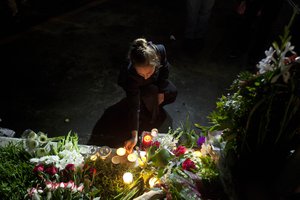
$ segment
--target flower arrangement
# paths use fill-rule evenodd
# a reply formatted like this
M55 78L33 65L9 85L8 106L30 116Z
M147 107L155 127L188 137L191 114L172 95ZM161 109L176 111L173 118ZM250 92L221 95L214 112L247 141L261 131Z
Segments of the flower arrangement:
M23 145L19 144L23 154L28 167L26 173L30 175L26 185L23 185L23 194L25 199L127 199L138 198L149 192L160 192L161 198L174 199L204 199L212 197L207 189L209 184L217 180L219 175L216 167L216 163L218 158L213 150L211 141L202 136L189 141L190 147L185 146L187 140L180 139L181 136L190 134L191 129L182 129L179 133L170 129L169 133L162 136L156 136L152 138L150 147L142 151L138 147L134 154L138 156L137 162L133 162L113 163L111 157L103 154L111 153L111 149L102 147L90 146L90 152L78 144L78 136L74 133L70 132L65 136L53 138L48 138L46 134L41 132L36 133L31 130L25 131L23 135ZM131 181L124 181L125 174L131 175ZM127 158L127 154L122 157ZM45 150L40 151L41 147ZM181 131L188 130L188 132Z
M95 168L87 164L84 165L84 158L79 151L78 144L78 136L69 132L66 137L55 138L59 143L53 143L54 139L52 138L48 138L46 134L40 132L37 134L32 131L25 131L22 137L27 137L24 143L25 149L33 155L38 156L29 160L35 165L33 172L38 179L38 183L33 187L28 189L28 193L24 198L26 199L89 199L89 194L83 190L93 184L86 185L84 181L89 180L93 181L96 173ZM40 151L42 147L45 150Z
M210 183L218 180L218 170L216 166L217 160L213 158L209 152L204 148L212 145L207 142L205 144L205 137L199 137L198 142L199 146L197 146L197 139L194 140L192 145L195 148L189 148L183 145L180 141L187 141L185 140L181 140L178 136L178 131L174 131L170 130L169 133L161 137L154 137L150 147L146 151L146 157L138 151L140 156L139 160L141 171L137 182L132 184L128 191L123 192L126 193L135 189L137 194L141 190L145 192L151 191L150 182L156 180L155 184L151 186L164 191L167 199L205 199L213 196L206 190L209 182ZM125 196L125 199L130 199L135 196ZM181 136L189 133L180 133Z
M255 181L268 177L268 185L274 184L274 178L283 167L290 155L290 153L299 143L300 95L300 67L299 58L294 50L294 46L291 45L289 31L296 13L295 11L290 22L285 28L284 34L280 36L280 43L274 42L270 48L265 51L266 58L262 59L257 65L258 73L242 72L232 84L227 95L222 96L216 104L216 110L212 112L208 118L212 125L205 127L197 125L207 135L219 132L221 137L220 149L221 155L221 160L218 165L225 188L231 199L244 199L243 192L239 194L234 193L235 190L242 187L241 182L246 182L250 180ZM248 176L244 175L247 170Z
M289 29L296 14L295 12L290 22L285 28L284 34L280 37L281 43L274 42L269 49L265 51L266 57L257 64L258 71L255 75L249 72L242 72L233 83L227 96L222 96L217 103L217 108L209 117L212 126L207 127L197 126L205 132L222 131L222 137L226 143L226 150L233 150L240 152L260 151L265 148L277 147L289 144L297 134L299 114L299 108L300 104L299 99L299 59L297 63L297 55L290 41Z

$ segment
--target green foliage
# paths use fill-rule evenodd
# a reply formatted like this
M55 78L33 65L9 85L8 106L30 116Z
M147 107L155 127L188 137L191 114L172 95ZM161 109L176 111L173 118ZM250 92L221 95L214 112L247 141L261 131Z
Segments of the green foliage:
M170 134L175 138L178 140L178 144L181 145L185 146L188 148L192 148L197 146L197 139L199 138L199 134L197 134L190 121L188 116L186 120L184 123L180 123L180 126L176 129L175 130L169 129L168 135L169 134Z
M125 186L123 191L118 194L118 195L114 197L114 199L121 200L130 200L139 196L143 194L145 190L144 190L145 188L144 179L142 175L141 175L130 185L129 186Z
M69 131L66 137L59 137L55 138L52 140L50 141L56 140L54 141L58 141L57 144L57 146L55 150L56 152L64 150L64 149L73 150L79 151L78 144L78 139L79 139L77 134L71 131Z
M259 71L256 75L249 72L242 72L231 85L228 95L222 96L216 104L216 110L212 112L209 117L212 126L206 127L202 127L198 125L198 127L207 132L219 130L223 130L223 140L226 141L226 150L234 150L238 152L251 152L271 148L284 148L291 143L296 134L299 127L300 110L299 83L300 71L299 64L295 63L291 64L287 63L287 57L294 54L290 41L289 29L295 14L295 12L291 21L287 27L285 27L284 34L280 37L281 43L274 42L272 47L266 52L266 58L259 62L258 66Z
M106 199L110 200L117 196L118 196L118 199L121 199L128 194L122 193L128 186L123 183L123 175L124 173L129 171L133 173L135 178L138 178L140 170L133 168L132 169L129 165L121 164L116 165L109 161L109 162L105 160L99 159L98 159L94 162L90 161L89 165L90 164L94 165L95 168L97 172L96 173L92 189L92 195L89 196L98 196L102 199Z
M1 159L0 168L0 193L1 199L6 200L4 199L16 200L23 199L27 192L27 188L29 188L36 179L32 172L34 166L29 162L30 156L24 149L21 143L10 143L4 147L0 147L0 161Z
M206 181L210 182L218 179L219 177L219 171L216 165L216 164L213 159L209 156L202 156L201 158L200 156L201 162L201 167L198 173L201 178Z

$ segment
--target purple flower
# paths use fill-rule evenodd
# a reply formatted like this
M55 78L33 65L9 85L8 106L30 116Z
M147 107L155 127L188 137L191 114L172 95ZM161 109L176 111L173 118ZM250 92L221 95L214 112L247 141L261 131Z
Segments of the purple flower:
M197 141L197 144L200 148L204 142L205 143L206 138L204 136L200 136Z

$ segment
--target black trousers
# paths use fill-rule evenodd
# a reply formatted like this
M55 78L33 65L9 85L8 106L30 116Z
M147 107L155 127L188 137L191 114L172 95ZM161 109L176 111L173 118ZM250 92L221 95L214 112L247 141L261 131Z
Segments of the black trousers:
M170 81L167 81L167 82L166 86L162 92L160 92L158 86L154 84L149 85L139 88L141 89L140 98L141 99L140 106L140 118L143 118L143 116L147 115L151 117L151 122L155 122L158 118L162 107L165 105L172 103L176 100L177 94L177 89L174 84ZM164 96L164 100L159 106L158 103L158 94L163 92Z

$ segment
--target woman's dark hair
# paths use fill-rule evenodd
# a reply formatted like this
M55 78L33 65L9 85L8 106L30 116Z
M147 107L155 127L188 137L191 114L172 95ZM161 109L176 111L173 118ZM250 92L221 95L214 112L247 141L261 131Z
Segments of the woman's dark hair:
M159 58L156 51L149 45L148 44L147 40L143 38L138 38L132 42L128 55L129 60L130 60L133 65L141 66L146 65L151 65L155 67L159 66L160 63Z

